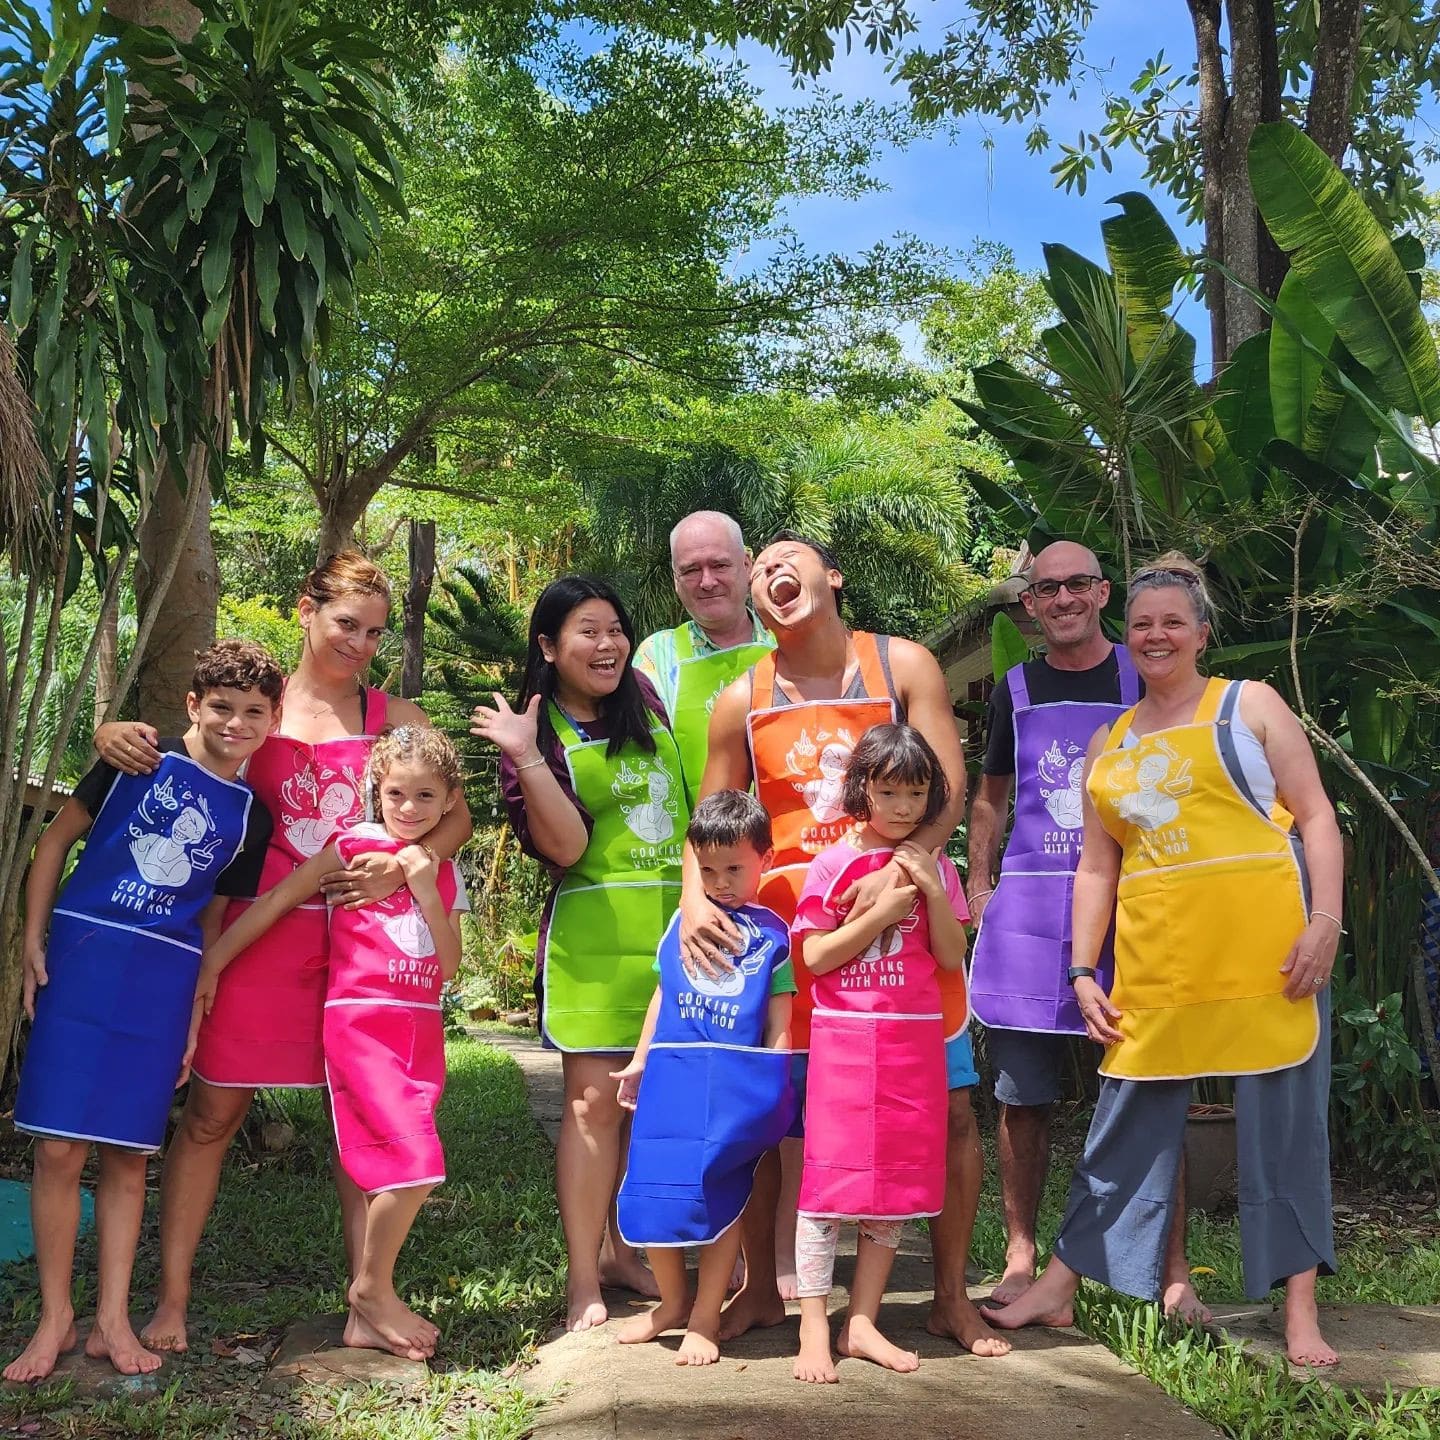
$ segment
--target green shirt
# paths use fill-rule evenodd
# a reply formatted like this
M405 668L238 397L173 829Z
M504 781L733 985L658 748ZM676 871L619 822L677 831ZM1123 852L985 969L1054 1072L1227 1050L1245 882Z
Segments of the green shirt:
M689 630L695 656L716 653L718 649L694 621L688 620L681 626L657 631L642 641L635 652L633 665L650 679L665 707L667 716L673 718L678 689L679 671L676 643L677 633L681 630ZM751 611L752 625L751 642L773 648L774 638Z

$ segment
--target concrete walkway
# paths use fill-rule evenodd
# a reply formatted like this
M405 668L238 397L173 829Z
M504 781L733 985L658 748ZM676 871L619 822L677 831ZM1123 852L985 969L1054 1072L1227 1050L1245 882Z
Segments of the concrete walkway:
M705 1440L874 1440L898 1424L908 1440L1033 1440L1042 1435L1062 1435L1080 1440L1198 1440L1218 1434L1102 1347L1073 1330L1032 1330L1015 1337L1016 1352L1000 1360L977 1360L923 1329L933 1284L927 1239L911 1231L899 1257L880 1323L893 1340L921 1355L920 1371L904 1377L860 1361L841 1361L837 1386L800 1385L790 1376L797 1331L794 1323L750 1334L729 1345L719 1365L699 1369L676 1369L677 1333L648 1346L620 1347L610 1324L580 1336L558 1333L539 1349L538 1364L522 1378L525 1388L552 1399L535 1421L534 1436L570 1440L653 1440L669 1437ZM559 1056L530 1039L484 1033L478 1037L509 1052L523 1068L536 1116L553 1141L563 1101ZM841 1256L832 1308L843 1310L852 1259ZM614 1317L645 1307L625 1292L607 1296Z

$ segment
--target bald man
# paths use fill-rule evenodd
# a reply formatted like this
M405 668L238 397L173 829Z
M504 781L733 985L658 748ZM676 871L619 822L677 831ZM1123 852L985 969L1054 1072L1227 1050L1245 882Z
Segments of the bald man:
M737 521L720 511L696 511L682 519L670 533L670 550L675 590L689 617L682 625L651 634L636 649L634 665L652 680L669 716L680 753L685 786L693 809L706 760L709 718L718 694L773 647L774 639L748 606L751 559Z
M1124 646L1113 645L1101 631L1101 616L1111 592L1094 552L1072 542L1058 540L1035 555L1022 603L1046 640L1045 654L1012 669L992 693L982 777L973 803L969 828L969 900L980 929L973 959L970 996L974 1014L985 1024L999 1110L998 1155L1007 1238L1006 1269L990 1300L1003 1306L1024 1292L1035 1278L1037 1213L1048 1167L1051 1110L1060 1093L1061 1071L1070 1036L1086 1034L1068 977L1071 891L1081 849L1083 762L1089 738L1140 698L1141 685ZM1182 1205L1172 1235L1164 1296L1166 1311L1208 1318L1188 1282ZM1015 821L996 874L1012 786L1015 792Z

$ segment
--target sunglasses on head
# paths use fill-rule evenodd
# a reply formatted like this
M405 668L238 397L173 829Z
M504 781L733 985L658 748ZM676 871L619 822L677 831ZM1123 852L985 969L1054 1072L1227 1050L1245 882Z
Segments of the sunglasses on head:
M1034 596L1047 599L1055 597L1062 587L1071 594L1082 594L1087 592L1096 584L1101 582L1104 577L1088 574L1077 574L1061 579L1044 579L1031 584L1026 588Z

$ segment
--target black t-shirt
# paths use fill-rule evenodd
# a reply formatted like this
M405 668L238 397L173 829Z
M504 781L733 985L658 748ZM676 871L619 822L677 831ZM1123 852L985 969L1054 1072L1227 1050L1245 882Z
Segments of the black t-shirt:
M1060 670L1049 665L1043 657L1024 662L1024 675L1031 704L1059 703L1064 701L1121 703L1118 663L1114 649L1098 666L1082 671ZM986 775L1009 776L1014 774L1014 707L1007 676L995 685L989 700L987 742L982 769Z
M251 898L257 894L266 850L273 828L272 816L257 796L249 807L247 827L241 846L229 864L217 877L213 893L229 897ZM93 819L97 816L115 781L123 773L103 760L98 760L74 788L73 796ZM188 754L183 739L163 737L157 744L161 753Z

